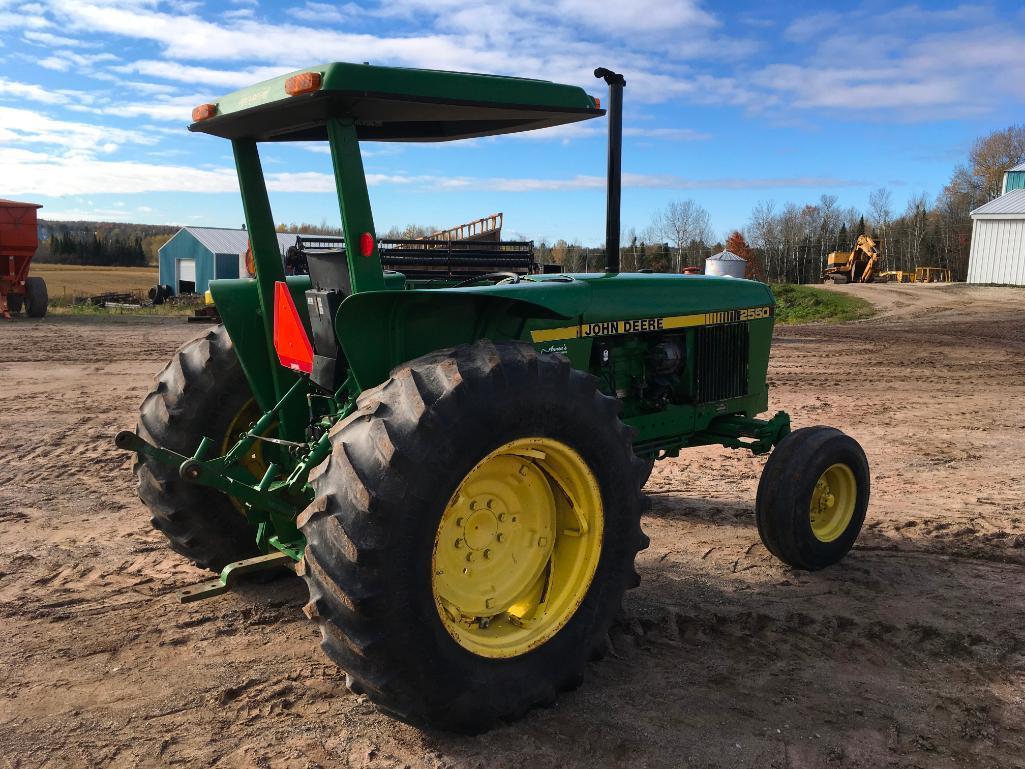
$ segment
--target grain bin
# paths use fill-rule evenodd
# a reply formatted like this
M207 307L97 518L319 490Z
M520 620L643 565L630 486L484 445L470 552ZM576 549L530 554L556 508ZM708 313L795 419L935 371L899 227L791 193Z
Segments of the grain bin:
M743 258L729 251L725 250L717 254L713 255L706 259L705 264L705 275L711 275L744 278L747 267L747 261Z

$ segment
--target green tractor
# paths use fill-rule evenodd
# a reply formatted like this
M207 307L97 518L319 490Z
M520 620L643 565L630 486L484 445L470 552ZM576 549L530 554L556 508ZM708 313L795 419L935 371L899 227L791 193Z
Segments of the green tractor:
M639 525L647 504L643 489L654 462L694 446L716 444L769 455L758 489L755 514L761 539L773 554L796 569L820 569L841 560L859 534L869 498L869 468L859 444L833 427L791 430L787 414L757 419L768 407L766 376L776 303L767 285L721 277L620 272L618 243L623 76L601 68L594 73L609 85L606 270L596 274L551 274L535 263L529 244L411 241L378 242L359 146L366 141L445 141L538 129L605 116L599 100L579 88L530 79L334 63L270 80L196 108L191 129L231 140L257 277L214 281L209 288L224 323L179 349L143 403L137 429L117 434L117 446L135 453L139 495L175 550L221 576L182 592L183 602L223 593L242 572L290 564L306 581L310 595L304 611L321 629L323 649L346 673L348 686L396 718L426 727L476 732L514 718L581 682L587 661L601 657L625 591L639 583L634 556L649 544ZM345 238L300 242L285 274L258 152L259 142L327 141L331 155Z

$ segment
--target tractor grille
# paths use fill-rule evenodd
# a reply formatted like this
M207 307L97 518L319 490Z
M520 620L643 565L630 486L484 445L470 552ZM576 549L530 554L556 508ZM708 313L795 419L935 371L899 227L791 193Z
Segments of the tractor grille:
M695 353L697 402L704 403L747 395L748 371L749 334L748 323L730 323L722 325L703 327L696 330Z

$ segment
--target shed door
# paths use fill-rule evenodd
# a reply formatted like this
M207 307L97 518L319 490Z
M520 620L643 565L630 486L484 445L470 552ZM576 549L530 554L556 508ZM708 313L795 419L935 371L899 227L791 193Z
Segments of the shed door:
M181 259L177 261L177 293L195 293L196 270L194 259Z

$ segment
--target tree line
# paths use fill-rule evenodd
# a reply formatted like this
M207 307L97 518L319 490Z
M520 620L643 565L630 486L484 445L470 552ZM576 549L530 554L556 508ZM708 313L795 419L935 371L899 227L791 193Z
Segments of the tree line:
M40 220L41 242L34 259L40 262L103 266L144 266L156 264L158 249L180 228L172 226L101 222Z

